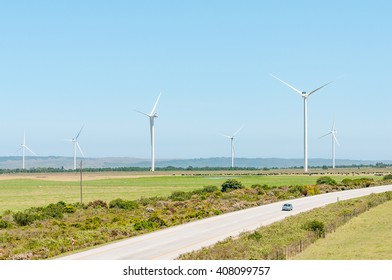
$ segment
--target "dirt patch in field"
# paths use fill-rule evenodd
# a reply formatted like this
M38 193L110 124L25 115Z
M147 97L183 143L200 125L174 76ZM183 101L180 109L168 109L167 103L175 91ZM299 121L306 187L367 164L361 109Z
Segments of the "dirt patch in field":
M25 179L32 179L54 181L80 181L80 173L74 172L76 173L48 173L14 174L0 174L0 180ZM112 172L93 172L91 173L83 173L83 180L86 181L105 179L120 178L131 178L148 177L157 175L159 174L144 174L140 173ZM160 174L159 176L165 176Z

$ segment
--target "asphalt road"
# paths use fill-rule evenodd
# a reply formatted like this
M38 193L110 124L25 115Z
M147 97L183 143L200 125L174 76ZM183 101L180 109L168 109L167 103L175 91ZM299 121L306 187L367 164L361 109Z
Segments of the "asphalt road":
M57 260L165 260L176 259L180 254L200 249L203 247L208 246L231 236L237 236L242 232L254 230L259 227L281 220L290 215L293 215L332 203L338 200L344 200L392 190L392 185L384 186L337 192L279 202L226 214L205 219L173 227L106 245L78 253L59 258ZM281 211L281 206L286 202L292 203L295 209L289 212Z

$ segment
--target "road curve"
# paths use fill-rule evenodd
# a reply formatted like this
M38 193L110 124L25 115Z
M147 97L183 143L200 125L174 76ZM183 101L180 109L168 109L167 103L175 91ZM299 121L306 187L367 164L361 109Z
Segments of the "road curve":
M289 215L293 215L332 203L338 200L345 200L368 195L372 193L379 193L388 191L392 191L392 185L367 188L336 192L278 202L270 204L234 212L168 228L99 247L82 252L58 258L56 260L166 260L174 259L181 254L206 247L231 236L237 236L242 232L254 230L260 226L264 226L283 219ZM295 210L288 212L284 212L280 210L284 202L289 202L293 204Z

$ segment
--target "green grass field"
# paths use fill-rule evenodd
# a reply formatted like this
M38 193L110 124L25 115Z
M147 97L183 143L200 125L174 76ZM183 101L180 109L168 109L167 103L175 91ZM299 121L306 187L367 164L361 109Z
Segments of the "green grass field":
M234 175L226 174L222 175L216 174L202 174L190 176L172 175L169 171L166 176L154 175L146 177L132 178L117 178L83 181L83 202L89 202L95 200L103 200L108 202L113 199L120 198L130 200L138 199L142 197L167 196L176 191L189 191L209 185L214 185L219 187L224 181L230 178L234 178L240 180L247 188L254 184L266 184L272 186L277 186L297 184L314 184L321 175L272 175L268 176L262 175ZM36 206L43 206L60 201L68 203L80 202L80 183L76 180L74 181L48 180L25 178L0 180L0 214L7 210L17 211ZM377 180L382 178L378 176L349 176L337 175L332 177L339 182L345 178L371 177ZM78 178L77 173L74 177Z
M321 239L311 245L304 251L300 254L296 255L294 259L301 260L392 260L392 220L391 216L392 208L392 201L386 203L371 209L348 222L347 224L337 229L335 233L327 235L325 239Z

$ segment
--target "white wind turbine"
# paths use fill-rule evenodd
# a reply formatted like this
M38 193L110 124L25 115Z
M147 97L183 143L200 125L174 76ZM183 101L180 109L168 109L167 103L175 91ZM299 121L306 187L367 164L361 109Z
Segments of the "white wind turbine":
M324 85L316 89L309 92L310 93L300 91L282 80L271 74L269 74L273 77L286 85L301 95L301 96L304 100L304 172L308 172L308 141L307 116L307 100L310 95L324 87L331 83L332 83L332 81L327 83Z
M222 134L222 136L223 136L230 139L231 145L231 168L235 167L234 166L234 158L235 154L234 143L234 139L236 135L240 132L243 127L242 127L239 129L231 136L226 135Z
M160 93L149 115L143 112L136 110L135 111L149 117L150 124L150 128L151 146L151 171L155 171L155 148L154 123L154 119L158 117L158 114L155 112L157 105L162 93Z
M336 136L337 132L335 128L335 122L333 122L333 124L332 128L330 132L320 137L321 138L326 137L324 136L332 135L332 168L335 168L335 156L336 146L335 144L341 145L339 143Z
M34 155L36 156L36 154L26 145L26 141L25 132L24 130L23 141L23 143L22 143L20 148L17 152L21 150L22 150L22 169L25 169L25 151L26 149Z
M82 127L76 136L77 137L75 137L71 139L68 139L64 140L73 143L73 151L74 161L74 165L73 169L76 170L76 159L77 147L84 158L84 156L83 152L78 142L78 138L81 133L81 132L84 127L84 124Z

